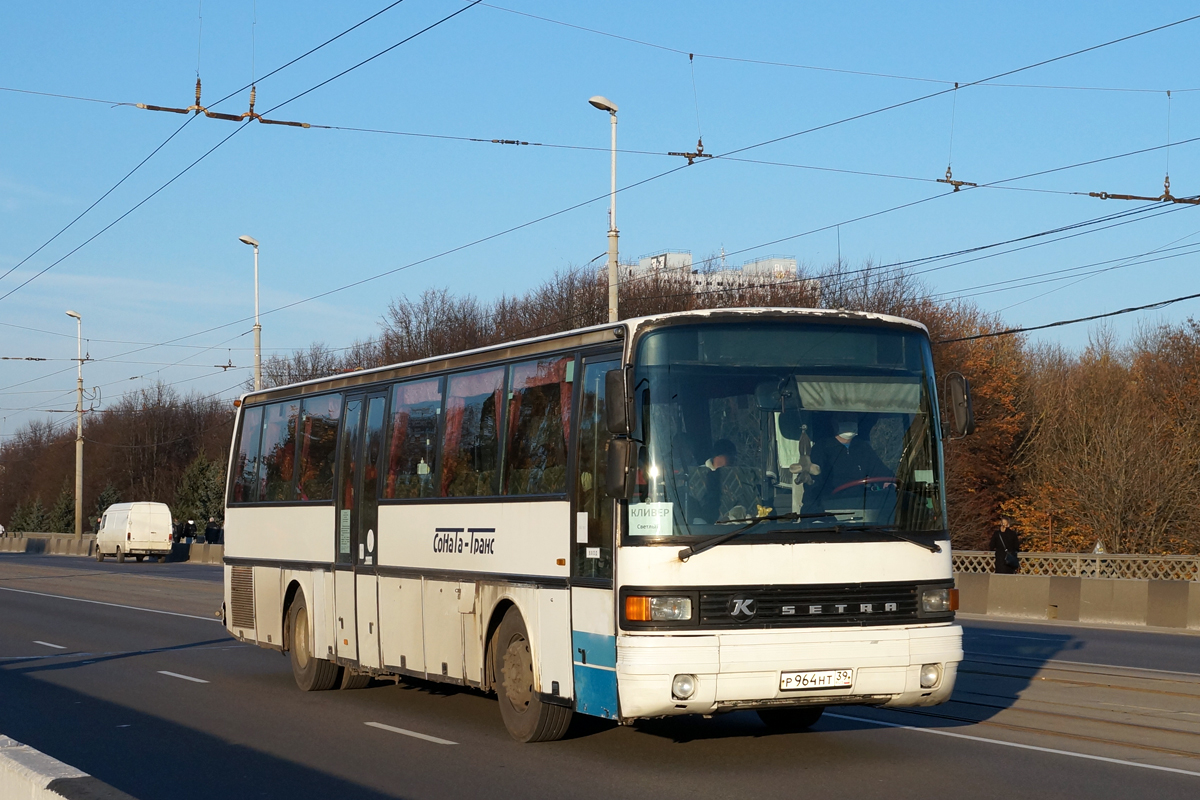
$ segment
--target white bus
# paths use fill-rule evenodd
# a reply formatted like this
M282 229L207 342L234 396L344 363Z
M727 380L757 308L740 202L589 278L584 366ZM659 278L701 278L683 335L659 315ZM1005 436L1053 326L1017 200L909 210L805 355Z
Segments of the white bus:
M496 693L505 727L519 742L559 739L575 712L619 721L753 709L769 727L806 728L830 705L927 706L949 699L962 653L943 488L942 435L928 334L919 323L882 315L822 310L743 309L658 315L256 392L241 399L230 460L226 517L224 622L236 639L287 652L301 690L360 687L373 677L447 682ZM953 415L963 434L973 428L967 382L952 375Z

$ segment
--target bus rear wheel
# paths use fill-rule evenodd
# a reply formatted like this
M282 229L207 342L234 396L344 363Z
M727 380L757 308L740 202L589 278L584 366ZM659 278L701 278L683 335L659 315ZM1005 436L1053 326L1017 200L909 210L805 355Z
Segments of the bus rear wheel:
M125 557L125 553L119 546L116 551L116 559L117 563L124 563Z
M510 735L519 742L555 741L565 735L573 713L571 708L544 703L535 690L532 654L528 634L520 613L514 608L510 608L501 622L492 655L497 684L496 688L503 722Z
M287 628L290 657L294 677L298 687L305 691L318 691L332 689L339 677L339 669L337 665L329 661L317 658L313 653L312 639L305 599L302 592L297 592L288 612Z
M757 713L761 721L770 729L781 732L792 732L806 730L817 722L825 710L823 706L803 706L803 707L759 709Z

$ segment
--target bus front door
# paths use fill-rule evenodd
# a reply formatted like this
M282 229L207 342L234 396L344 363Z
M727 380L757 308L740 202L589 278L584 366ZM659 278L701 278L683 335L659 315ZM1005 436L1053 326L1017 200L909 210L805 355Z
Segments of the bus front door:
M611 719L619 716L616 675L615 602L613 585L616 503L605 492L607 449L611 437L605 422L604 397L605 373L622 366L618 356L606 355L585 359L580 404L578 432L572 571L572 631L573 675L576 710L582 713Z
M377 562L379 478L383 447L386 394L374 394L367 397L366 422L363 438L363 461L362 490L359 494L359 536L356 555L356 586L357 626L360 666L382 668L379 624Z
M355 662L365 667L380 667L377 581L376 577L379 463L382 451L386 394L349 396L345 404L338 464L337 527L337 556L335 568L335 606L337 654L339 658Z

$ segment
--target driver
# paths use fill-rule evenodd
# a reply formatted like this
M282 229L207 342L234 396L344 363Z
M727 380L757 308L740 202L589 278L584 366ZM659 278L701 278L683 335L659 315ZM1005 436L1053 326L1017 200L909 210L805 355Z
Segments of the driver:
M823 437L814 444L811 453L811 462L820 469L814 476L814 482L805 493L805 506L822 508L835 501L834 492L842 487L844 492L864 486L864 479L875 477L892 477L892 471L886 467L870 445L859 437L858 420L853 414L836 417L833 436Z

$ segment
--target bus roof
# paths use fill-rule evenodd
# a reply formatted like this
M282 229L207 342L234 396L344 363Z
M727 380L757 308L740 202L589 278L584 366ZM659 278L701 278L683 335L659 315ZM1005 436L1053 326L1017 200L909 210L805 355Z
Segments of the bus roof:
M830 320L839 319L880 323L890 326L905 326L928 333L926 326L919 322L892 315L836 309L816 309L755 307L706 309L650 315L576 329L406 362L344 373L246 393L240 399L242 403L258 403L301 394L313 394L318 392L463 367L498 359L516 358L535 355L539 352L623 341L642 328L676 320L746 317L791 317Z

